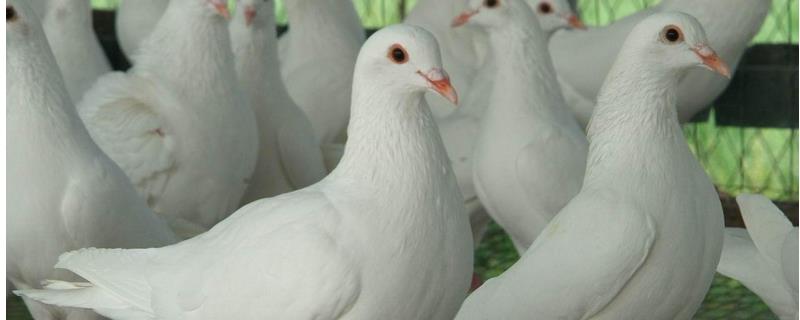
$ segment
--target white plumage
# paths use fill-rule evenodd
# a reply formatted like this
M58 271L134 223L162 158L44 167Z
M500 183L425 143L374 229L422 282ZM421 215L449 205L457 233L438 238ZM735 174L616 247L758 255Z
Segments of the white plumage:
M475 12L468 20L487 29L493 51L489 56L497 67L488 104L473 151L473 165L474 183L478 196L490 215L506 230L520 253L524 252L547 224L580 189L585 165L587 142L584 134L571 114L562 97L547 49L547 39L530 8L523 1L502 1L494 7L487 7L484 2L473 1L470 11Z
M131 63L134 63L141 43L148 37L155 27L166 9L170 0L121 0L116 11L115 22L115 28L118 42L121 49Z
M709 44L715 48L722 59L730 64L734 71L751 40L759 30L770 8L771 0L664 0L659 5L643 10L603 27L593 28L586 31L565 31L555 34L550 44L550 51L567 98L580 122L585 126L593 110L595 98L627 35L636 24L650 15L661 12L678 11L693 15L701 22L709 37ZM691 71L681 80L678 91L678 115L681 122L689 121L694 115L710 106L728 85L729 80L697 70Z
M48 0L44 17L42 21L42 25L54 56L64 78L64 82L73 102L79 101L84 93L91 87L100 76L111 71L111 67L107 58L99 43L94 31L92 23L92 11L89 0Z
M739 281L763 299L773 312L783 320L798 320L798 230L769 199L761 195L742 194L736 198L746 225L748 229L734 228L726 228L724 245L719 265L717 269L720 273Z
M397 24L379 31L364 44L355 70L350 134L344 157L335 171L321 182L301 190L249 204L205 234L165 248L137 250L80 250L63 255L57 266L75 272L88 280L90 284L53 283L47 290L24 290L21 294L43 302L92 308L115 319L430 319L451 319L463 300L469 284L472 262L472 248L463 204L433 120L421 94L429 87L453 97L453 92L442 75L439 51L433 36L421 29ZM398 45L405 54L392 54Z
M448 155L451 160L460 189L465 198L465 205L470 216L475 244L479 243L490 219L478 198L473 183L473 170L472 161L474 144L479 134L481 121L488 106L497 70L495 61L490 50L487 57L472 81L471 89L457 110L437 120ZM548 37L559 29L569 27L574 15L565 1L538 0L528 2L534 9L543 31ZM489 47L488 39L478 39L475 44L484 47ZM547 10L542 10L542 5L547 6Z
M165 223L154 214L137 194L125 175L94 143L83 125L67 92L57 66L37 17L25 1L11 0L7 2L6 46L7 50L7 98L6 102L8 155L7 226L6 276L17 290L39 288L42 280L54 278L79 281L74 275L51 269L57 258L63 252L84 247L150 247L168 245L177 239ZM92 319L98 317L91 312L47 306L26 298L26 304L35 319Z
M351 0L290 0L285 3L291 31L280 40L282 76L291 97L303 110L311 122L318 140L322 145L344 142L349 116L353 67L361 45L364 41L364 32L357 14Z
M602 89L589 129L590 148L584 184L579 194L553 219L520 260L502 275L489 281L467 298L456 319L528 319L533 315L542 319L690 319L700 305L712 281L722 246L723 221L721 205L715 189L687 146L678 123L675 102L676 86L681 74L704 61L718 72L725 73L724 66L709 47L701 26L693 17L681 13L660 13L643 20L630 34Z
M167 218L180 235L189 236L206 230L236 210L253 172L257 158L258 140L255 117L238 86L226 21L208 4L218 3L217 10L226 10L224 0L173 0L153 32L143 44L135 66L126 73L116 72L101 77L93 88L88 91L78 106L78 111L96 142L123 169L152 208Z
M306 187L322 179L327 173L321 150L313 131L311 124L303 112L290 97L281 78L279 66L273 2L260 0L240 0L237 4L237 11L230 25L231 38L239 82L246 94L258 120L259 138L259 159L250 185L242 200L242 204Z
M405 18L404 23L420 26L431 32L440 44L444 66L449 72L454 86L462 92L468 94L472 91L471 86L472 79L476 76L475 72L484 59L486 47L477 45L482 40L486 40L481 30L472 28L452 28L451 23L452 19L466 7L468 0L419 0ZM445 99L435 94L426 94L426 98L436 118L440 118L450 114L454 110Z

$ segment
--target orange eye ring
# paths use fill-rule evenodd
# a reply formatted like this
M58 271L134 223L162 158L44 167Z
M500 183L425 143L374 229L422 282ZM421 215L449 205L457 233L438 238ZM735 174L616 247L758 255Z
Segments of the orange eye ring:
M394 44L389 48L387 56L391 62L398 64L403 64L407 62L409 58L409 56L407 52L403 46L399 44Z

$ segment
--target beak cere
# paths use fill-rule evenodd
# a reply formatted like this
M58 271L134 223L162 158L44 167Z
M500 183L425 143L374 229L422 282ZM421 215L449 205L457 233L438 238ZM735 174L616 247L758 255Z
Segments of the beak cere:
M451 25L451 27L458 27L463 25L468 22L471 17L478 13L478 10L466 10L456 17L453 21Z
M429 84L432 89L444 97L453 104L457 106L458 104L458 98L457 94L455 90L452 86L449 78L447 74L444 70L437 68L433 68L428 73L424 73L420 71L416 72L425 79Z
M220 15L226 19L230 19L230 14L225 0L209 0L209 1L214 8Z
M579 19L577 15L573 14L571 14L566 17L569 25L574 28L583 30L587 29L583 22Z
M725 77L729 79L731 78L730 70L727 64L709 47L705 45L700 45L692 49L697 55L705 66L711 70L716 72Z
M247 6L244 11L244 14L246 25L249 26L251 25L257 13L257 12L254 7L250 6Z

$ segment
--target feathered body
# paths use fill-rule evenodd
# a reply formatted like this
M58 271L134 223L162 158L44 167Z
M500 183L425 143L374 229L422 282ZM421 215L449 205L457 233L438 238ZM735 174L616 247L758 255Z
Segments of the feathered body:
M497 68L488 108L483 117L479 135L474 148L473 172L476 191L490 215L508 232L519 252L523 253L547 224L580 189L585 166L587 145L586 138L563 100L546 46L547 38L532 12L522 2L508 2L509 22L501 26L491 27L488 31Z
M472 263L472 248L463 204L434 122L422 98L423 88L407 80L422 81L417 74L392 71L408 69L392 66L386 59L384 50L396 42L406 45L419 65L441 66L434 39L422 29L402 25L389 27L375 34L362 51L355 73L352 120L349 126L350 139L340 164L328 177L308 188L251 203L206 233L169 247L143 250L83 250L64 255L57 266L75 272L92 283L81 290L62 290L58 287L22 292L25 296L49 303L92 308L115 319L388 319L451 319L463 300L468 288Z
M723 216L718 194L686 144L678 121L675 103L677 82L697 57L683 43L672 46L657 44L660 30L671 25L682 29L688 43L703 43L705 37L698 22L686 14L665 13L643 20L627 40L601 91L588 133L590 144L585 179L581 190L549 224L520 260L502 275L487 282L466 300L456 319L527 319L533 314L545 319L691 319L703 300L712 281L722 245Z
M67 272L51 269L57 258L63 252L85 247L157 247L175 242L176 238L165 224L144 203L119 167L104 154L92 140L80 119L62 81L58 68L35 14L21 1L12 0L7 4L20 16L7 24L7 74L9 78L7 85L8 182L11 187L7 192L7 277L17 289L39 288L43 280L56 278L74 280L79 279ZM35 319L95 318L93 313L44 305L26 299L27 305Z
M358 17L351 1L347 0L291 0L286 3L287 14L291 30L286 39L281 41L282 49L281 69L284 81L291 97L303 110L311 122L318 140L323 144L343 143L349 118L353 68L361 45L365 36Z
M259 0L245 0L238 3L237 13L230 25L231 37L239 81L257 117L259 133L259 151L258 162L250 185L242 200L242 204L306 187L322 179L327 173L320 146L317 141L311 124L303 112L289 96L280 74L272 3L266 2L271 7L267 7ZM255 10L255 17L248 24L245 10Z
M747 229L726 228L724 244L720 261L716 271L740 282L759 296L781 320L798 320L798 230L770 200L762 195L743 194L736 197Z
M48 41L64 78L64 82L71 97L74 102L79 101L84 93L92 86L99 77L111 71L111 66L95 34L92 23L92 10L89 0L72 1L66 0L48 0L47 9L42 22Z
M140 47L141 43L148 37L155 27L169 4L169 0L121 0L116 11L115 22L115 28L118 41L121 49L130 62L134 63Z
M253 172L257 160L258 144L257 127L253 111L246 102L238 85L226 21L212 12L203 0L173 0L153 32L143 44L135 66L126 73L113 73L102 77L77 107L92 136L108 155L119 164L155 211L167 217L180 234L189 235L206 230L236 210Z

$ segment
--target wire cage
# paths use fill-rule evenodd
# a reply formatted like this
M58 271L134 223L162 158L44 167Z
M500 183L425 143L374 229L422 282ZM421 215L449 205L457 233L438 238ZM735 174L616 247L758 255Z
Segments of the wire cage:
M697 116L692 122L683 127L689 145L723 195L736 195L743 192L763 193L772 199L783 203L784 212L789 211L790 218L797 224L798 179L798 46L798 0L772 0L772 9L743 59L729 87L708 111ZM737 282L723 277L717 277L695 319L778 319L762 301ZM518 259L512 244L497 225L492 225L485 239L476 250L476 272L489 277L498 275ZM569 0L587 25L604 25L642 9L656 4L661 0ZM418 0L353 0L365 28L374 30L387 25L401 22ZM94 7L102 10L95 13L95 29L115 69L125 69L128 65L117 45L114 33L113 12L119 0L92 0ZM29 316L19 300L11 300L6 316L10 319L28 319ZM283 0L276 0L276 22L285 25L287 21ZM722 197L727 212L736 205L728 198ZM742 222L728 221L728 225Z

